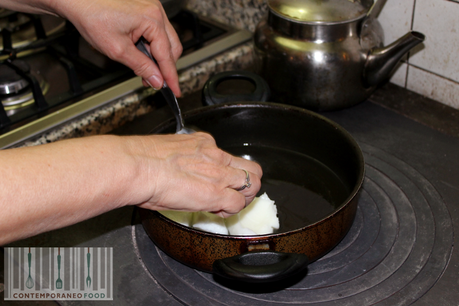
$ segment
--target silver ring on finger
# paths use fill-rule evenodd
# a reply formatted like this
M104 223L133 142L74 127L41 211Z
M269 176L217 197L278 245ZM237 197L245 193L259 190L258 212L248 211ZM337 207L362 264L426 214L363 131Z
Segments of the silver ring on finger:
M250 179L248 171L244 169L240 169L244 171L246 175L246 179L244 184L238 189L237 190L237 191L241 191L247 188L250 188L252 184L250 181Z

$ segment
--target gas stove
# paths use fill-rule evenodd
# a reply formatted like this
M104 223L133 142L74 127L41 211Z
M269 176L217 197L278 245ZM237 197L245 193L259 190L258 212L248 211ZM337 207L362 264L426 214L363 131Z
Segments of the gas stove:
M262 285L244 284L221 279L179 263L157 248L144 231L134 208L123 208L67 228L40 235L11 245L16 246L50 247L55 246L113 247L114 273L114 297L112 305L351 305L456 305L459 298L459 251L453 247L456 239L454 234L459 228L459 160L459 137L448 135L455 127L443 132L437 131L435 125L427 126L387 108L388 104L406 106L408 99L427 105L426 99L390 85L388 89L382 89L368 101L348 109L321 114L347 129L361 146L366 161L366 177L361 193L356 218L348 234L335 249L309 266L306 273L283 282ZM174 117L158 95L158 104L164 106L113 132L118 135L147 134L157 125ZM200 92L178 100L184 111L202 107ZM58 301L63 305L78 305L77 301ZM398 102L394 100L393 91L398 91ZM439 126L448 120L438 117ZM450 108L449 113L458 113ZM92 305L89 300L84 305Z
M72 24L54 16L25 14L6 10L0 10L0 27L1 31L0 44L0 148L7 148L50 129L90 111L101 107L117 99L143 88L140 78L136 77L130 69L109 59L90 46L79 34ZM204 18L190 11L182 10L171 18L171 22L178 34L183 46L184 51L176 66L179 72L186 69L250 39L252 33L242 30L237 30Z

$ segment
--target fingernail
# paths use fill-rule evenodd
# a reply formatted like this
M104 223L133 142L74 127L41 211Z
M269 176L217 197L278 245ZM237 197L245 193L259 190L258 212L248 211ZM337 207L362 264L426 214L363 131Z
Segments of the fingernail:
M153 89L158 90L162 88L162 82L158 75L154 75L152 76L146 80L146 81Z

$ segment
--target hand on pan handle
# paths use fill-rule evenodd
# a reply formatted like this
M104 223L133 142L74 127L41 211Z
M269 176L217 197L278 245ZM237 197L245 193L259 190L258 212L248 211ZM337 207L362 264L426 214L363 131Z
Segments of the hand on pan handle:
M172 209L190 211L210 211L223 217L227 217L237 213L247 205L251 203L261 186L262 169L257 163L233 156L217 148L215 140L208 134L198 132L190 135L156 135L149 139L145 137L143 147L147 152L151 152L151 158L146 159L146 167L151 170L150 181L145 181L146 184L151 184L151 189L146 186L138 190L150 190L140 207L157 210ZM250 187L240 190L247 182L247 172L250 180Z
M182 52L182 46L174 29L170 23L164 10L159 0L84 0L74 1L58 0L54 1L42 0L6 0L1 3L1 6L9 9L31 13L46 13L60 16L72 22L81 34L92 46L112 59L121 63L132 69L135 74L142 77L145 85L150 85L159 90L165 81L178 98L181 94L178 81L178 77L175 64ZM157 61L158 66L136 48L135 44L142 36L149 42L150 52Z

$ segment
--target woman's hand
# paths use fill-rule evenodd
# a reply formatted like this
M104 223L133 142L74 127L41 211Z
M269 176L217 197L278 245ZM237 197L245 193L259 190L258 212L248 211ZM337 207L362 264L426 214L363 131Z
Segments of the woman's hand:
M132 69L135 74L142 77L145 85L150 85L157 89L162 88L164 79L177 97L181 95L176 68L176 63L182 51L182 46L175 31L169 21L159 0L80 0L76 1L68 0L4 0L1 5L7 8L32 13L47 13L57 15L67 19L73 23L80 33L92 46L112 59L121 63ZM145 55L136 48L135 44L142 35L150 44L150 52L158 63L159 68Z
M138 204L140 207L157 210L170 209L192 211L208 211L213 212L223 217L227 217L237 213L252 201L260 188L260 181L262 174L262 169L257 163L233 156L217 148L215 141L210 135L203 133L197 133L190 135L157 135L149 137L139 137L134 140L143 142L140 147L137 143L136 148L142 151L137 156L144 157L139 160L147 176L143 180L143 187L138 189L145 193ZM238 191L246 182L246 173L242 169L248 171L252 187Z
M126 205L138 205L145 208L157 210L170 209L192 211L210 211L225 217L237 213L252 201L259 189L262 170L258 164L231 155L217 148L214 139L209 135L201 132L189 135L116 136L98 136L70 139L44 145L14 149L0 150L0 229L0 245L16 240L73 224ZM248 170L252 186L241 191L237 191L246 181L246 174L242 169Z
M178 78L175 64L182 52L182 46L176 33L169 21L165 12L159 0L81 0L77 1L57 0L55 10L60 15L70 20L82 35L92 46L112 59L118 61L132 69L136 75L141 76L148 84L157 89L162 88L164 79L175 94L180 97ZM150 52L158 63L159 68L145 55L136 48L135 43L143 36L150 44Z

